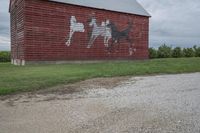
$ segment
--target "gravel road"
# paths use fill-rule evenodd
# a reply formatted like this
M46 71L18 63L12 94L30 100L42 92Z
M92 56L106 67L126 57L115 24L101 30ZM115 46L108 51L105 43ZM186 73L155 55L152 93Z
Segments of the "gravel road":
M70 86L63 86L60 88L69 88L62 92L58 86L56 92L54 87L51 92L40 92L32 94L22 94L9 97L0 97L0 133L200 133L200 73L193 73L191 74L166 75L137 77L129 77L105 79L95 79L84 81ZM70 88L76 91L66 91Z

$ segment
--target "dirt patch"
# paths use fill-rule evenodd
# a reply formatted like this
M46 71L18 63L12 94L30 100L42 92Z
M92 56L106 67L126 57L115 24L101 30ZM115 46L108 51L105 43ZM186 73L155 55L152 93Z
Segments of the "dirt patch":
M127 80L131 78L129 77L116 77L112 78L96 78L83 81L72 84L65 85L61 86L53 87L45 90L41 90L36 93L43 94L55 93L58 94L68 94L76 92L78 92L88 89L98 89L100 88L111 89L117 86L122 82Z
M45 97L44 100L44 101L48 101L57 99L58 100L63 98L58 97L58 95L62 95L71 94L79 92L86 90L93 89L98 89L102 88L107 89L111 89L119 85L123 82L124 82L131 78L127 76L126 77L122 77L104 78L98 78L90 79L75 83L66 85L61 85L57 86L42 90L40 90L33 92L28 92L19 94L3 96L0 96L0 100L2 101L7 100L10 102L8 103L13 103L13 101L17 101L20 99L25 98L29 99L28 102L31 99L38 98L38 95L42 95ZM63 99L68 99L69 98L65 98ZM26 99L25 102L27 102ZM39 101L41 101L40 99Z

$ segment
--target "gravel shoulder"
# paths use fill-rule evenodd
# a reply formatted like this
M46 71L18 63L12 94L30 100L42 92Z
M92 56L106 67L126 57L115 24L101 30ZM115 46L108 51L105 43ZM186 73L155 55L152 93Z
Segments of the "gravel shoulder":
M200 132L200 73L192 73L190 74L166 75L151 76L129 77L105 78L100 78L83 81L75 84L55 87L44 91L33 93L20 94L8 97L0 97L0 128L2 133L36 133L67 133L65 132L73 133L92 133L96 132L109 133L152 133L167 133L171 132L182 133L196 133Z

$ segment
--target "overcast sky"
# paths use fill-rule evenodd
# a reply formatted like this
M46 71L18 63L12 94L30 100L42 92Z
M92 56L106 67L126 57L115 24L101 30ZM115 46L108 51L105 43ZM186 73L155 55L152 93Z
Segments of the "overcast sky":
M164 43L174 47L177 46L186 47L190 47L194 45L196 45L200 46L200 0L138 0L139 3L143 5L146 10L151 14L150 25L150 47L157 47ZM0 5L0 50L10 50L10 35L9 30L10 32L9 25L10 25L9 16L8 10L9 0L1 0Z

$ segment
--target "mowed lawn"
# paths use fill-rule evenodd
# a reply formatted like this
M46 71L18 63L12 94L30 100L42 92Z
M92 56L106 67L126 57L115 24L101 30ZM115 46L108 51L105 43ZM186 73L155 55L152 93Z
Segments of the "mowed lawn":
M12 65L9 63L0 63L0 95L4 95L16 93L21 92L33 91L41 89L46 89L53 86L71 83L91 78L100 77L126 76L146 75L157 74L172 74L179 73L196 72L200 72L200 58L179 58L177 59L158 59L142 61L131 61L115 62L111 62L88 64L70 64L48 65L29 65L21 67Z

